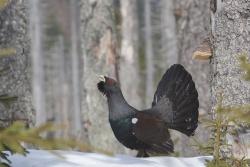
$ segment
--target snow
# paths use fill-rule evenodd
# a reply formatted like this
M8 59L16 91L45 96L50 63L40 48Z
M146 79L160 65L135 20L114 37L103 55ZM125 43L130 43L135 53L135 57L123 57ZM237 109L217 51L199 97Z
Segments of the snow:
M206 159L207 160L211 160L211 157L207 156L186 158L174 157L170 157L164 156L160 157L138 158L127 155L123 155L109 156L101 154L95 153L85 153L73 151L56 151L55 150L56 154L48 151L42 150L29 150L30 153L25 157L20 155L13 155L9 157L12 162L11 166L14 167L128 167L126 166L135 167L205 167L204 163Z

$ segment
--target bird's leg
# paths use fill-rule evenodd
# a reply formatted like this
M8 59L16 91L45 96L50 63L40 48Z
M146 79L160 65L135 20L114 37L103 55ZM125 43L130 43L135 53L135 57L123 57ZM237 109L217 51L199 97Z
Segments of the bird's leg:
M149 156L145 150L143 149L141 150L139 150L136 156L137 157L149 157Z

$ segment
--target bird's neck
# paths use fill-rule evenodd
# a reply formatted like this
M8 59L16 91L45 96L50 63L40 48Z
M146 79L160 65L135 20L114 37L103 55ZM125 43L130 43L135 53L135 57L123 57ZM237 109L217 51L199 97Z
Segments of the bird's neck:
M130 106L126 101L121 91L118 92L109 96L107 100L108 100L109 114L109 119L114 120L121 118L123 118L135 113L136 109Z

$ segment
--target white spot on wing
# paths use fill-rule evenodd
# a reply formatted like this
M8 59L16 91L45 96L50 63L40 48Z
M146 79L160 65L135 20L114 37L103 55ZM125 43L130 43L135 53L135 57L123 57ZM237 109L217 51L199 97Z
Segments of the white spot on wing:
M137 118L132 118L132 120L131 120L133 124L135 124L139 121L138 120Z

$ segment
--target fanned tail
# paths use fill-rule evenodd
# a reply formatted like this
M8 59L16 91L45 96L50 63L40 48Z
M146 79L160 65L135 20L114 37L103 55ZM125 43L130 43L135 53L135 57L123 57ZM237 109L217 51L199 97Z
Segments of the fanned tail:
M164 120L168 123L169 128L177 130L189 136L193 134L198 125L198 114L199 116L198 109L199 107L198 94L191 76L184 68L181 64L174 64L166 71L158 85L157 89L155 93L154 98L152 105L153 107L156 106L160 100L166 98L170 101L165 105L171 105L171 107L165 107L159 106L159 112L162 112L161 115L165 116ZM163 108L168 108L168 111L164 111Z

